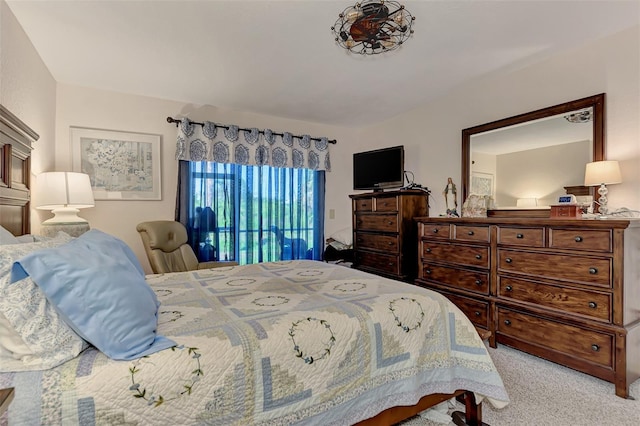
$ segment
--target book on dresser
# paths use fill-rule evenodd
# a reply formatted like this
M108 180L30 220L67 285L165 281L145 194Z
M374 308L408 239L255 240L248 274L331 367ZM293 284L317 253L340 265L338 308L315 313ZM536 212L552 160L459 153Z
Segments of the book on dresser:
M352 267L391 278L406 281L413 281L417 275L418 269L418 258L416 249L417 239L417 225L413 218L419 216L423 217L428 215L428 193L421 190L407 190L375 192L349 195L352 201L352 222L354 249L354 262Z
M627 398L630 384L640 376L640 272L640 220L603 220L516 218L417 218L420 265L416 284L443 293L463 311L477 327L491 332L490 345L504 344L614 383L616 395Z

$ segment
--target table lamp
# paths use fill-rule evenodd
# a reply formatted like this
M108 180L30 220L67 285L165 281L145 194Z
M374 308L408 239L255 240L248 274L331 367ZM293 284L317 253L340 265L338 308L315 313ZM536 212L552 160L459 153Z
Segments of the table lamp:
M599 186L598 193L600 196L597 202L599 206L599 212L602 216L608 214L607 198L608 190L606 187L607 184L617 184L622 182L620 170L618 161L599 161L588 163L586 165L584 186Z
M95 203L89 176L83 173L71 172L46 172L38 175L35 190L36 208L40 210L51 210L54 216L42 223L42 234L46 236L52 236L62 230L72 236L78 236L90 229L87 220L78 216L79 209L94 207Z

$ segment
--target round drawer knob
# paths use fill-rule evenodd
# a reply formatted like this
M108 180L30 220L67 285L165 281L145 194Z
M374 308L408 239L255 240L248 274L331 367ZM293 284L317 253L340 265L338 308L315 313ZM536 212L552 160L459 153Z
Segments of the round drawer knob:
M431 231L434 233L438 233L439 230L436 228Z
M479 260L483 257L479 254L478 254L474 257Z
M511 285L507 285L505 288L506 291L511 292L513 289Z
M594 352L598 352L600 350L600 346L596 344L592 344L591 347L591 348Z
M481 312L477 311L474 312L476 317L480 317L481 316Z
M589 268L589 273L593 275L597 274L598 273L598 269L593 267L591 268Z
M394 265L391 261L390 263L389 261L388 266L394 266Z
M358 242L363 242L363 239L362 238L358 238L357 241Z
M430 275L432 273L431 269L427 268L426 270L425 268L425 274Z
M524 237L524 235L520 233L519 232L516 236L517 239L523 239Z
M391 241L389 242L388 243L389 246L393 246L395 244Z
M426 253L431 253L432 249L431 251L431 248L426 248Z
M509 257L505 259L505 262L509 264L511 264L513 262L512 258L509 258Z
M474 235L474 231L468 231L468 235L470 236Z
M504 323L506 326L510 326L511 325L511 321L509 320L505 320Z
M578 243L583 241L583 238L580 236L576 236L574 239L575 242L579 242Z
M481 286L483 283L483 281L479 279L476 279L475 284L479 286Z
M588 306L593 309L597 308L597 303L592 301L588 303Z
M388 225L392 225L393 223L393 221L388 221Z

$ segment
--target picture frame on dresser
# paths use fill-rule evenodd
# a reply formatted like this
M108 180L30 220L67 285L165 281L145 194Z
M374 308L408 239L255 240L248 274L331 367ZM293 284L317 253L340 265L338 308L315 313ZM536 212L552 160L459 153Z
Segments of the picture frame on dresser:
M161 183L161 136L156 134L139 133L77 127L71 126L70 135L73 154L73 171L89 174L95 200L162 200Z

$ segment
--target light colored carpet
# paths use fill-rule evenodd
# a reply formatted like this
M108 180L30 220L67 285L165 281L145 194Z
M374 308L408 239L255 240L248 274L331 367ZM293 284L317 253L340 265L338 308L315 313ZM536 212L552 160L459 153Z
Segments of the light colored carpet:
M541 426L596 425L635 426L640 425L640 379L635 381L630 388L630 394L635 400L616 397L613 384L584 374L510 348L500 344L497 349L489 348L489 352L503 380L510 399L510 404L501 410L495 410L488 401L483 403L483 421L492 426L534 425ZM442 424L417 416L402 423L402 426L436 426ZM457 409L462 409L462 405L458 403Z

